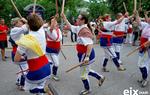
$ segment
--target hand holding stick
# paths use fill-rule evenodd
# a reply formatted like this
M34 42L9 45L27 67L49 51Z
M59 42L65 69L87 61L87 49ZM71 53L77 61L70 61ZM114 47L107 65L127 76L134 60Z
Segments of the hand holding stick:
M131 55L142 47L145 46L143 47L148 46L146 45L150 42L148 41L146 42L132 51L130 52L126 55L127 57Z

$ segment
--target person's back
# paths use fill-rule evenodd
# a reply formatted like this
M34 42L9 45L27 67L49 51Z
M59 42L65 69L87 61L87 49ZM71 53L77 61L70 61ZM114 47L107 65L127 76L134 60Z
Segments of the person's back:
M47 91L44 89L46 81L50 78L50 64L47 57L46 58L45 52L46 48L46 44L45 33L43 27L43 22L42 17L41 19L38 15L32 14L27 18L28 22L29 28L30 29L29 34L22 36L20 40L16 42L18 46L17 51L15 56L15 60L16 62L20 61L21 57L20 55L25 54L27 55L27 61L29 68L29 70L26 76L25 85L24 89L27 91L31 92L30 93L42 95L47 92L48 93L51 95L53 95L51 91Z

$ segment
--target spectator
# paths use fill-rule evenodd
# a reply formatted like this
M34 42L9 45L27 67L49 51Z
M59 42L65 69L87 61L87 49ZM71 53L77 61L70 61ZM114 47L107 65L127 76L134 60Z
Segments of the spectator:
M7 33L9 29L5 24L5 20L2 18L0 18L0 45L2 58L3 61L6 61L5 57L6 59L5 54L5 49L7 46Z

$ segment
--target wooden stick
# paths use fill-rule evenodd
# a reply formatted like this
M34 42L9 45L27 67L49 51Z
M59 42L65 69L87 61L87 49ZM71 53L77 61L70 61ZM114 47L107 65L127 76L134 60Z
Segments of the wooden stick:
M65 60L67 59L65 55L62 50L60 50Z
M65 72L67 73L75 69L85 63L81 62L80 63L72 67ZM94 60L92 63L95 62Z
M25 69L27 70L22 70L16 73L17 74L18 74L28 71L30 69Z
M56 4L56 15L58 12L58 0L55 0Z
M132 51L127 54L126 56L128 57L129 56L141 48L141 46L138 47Z
M123 1L123 5L124 7L126 13L127 11L127 9L125 3Z
M64 13L64 10L65 0L63 0L62 6L62 10L61 13Z
M83 62L80 63L72 67L65 72L67 73L75 69L83 64Z
M22 17L19 11L13 1L14 0L11 0L11 2L15 10L20 18L22 18Z
M138 50L144 45L144 46L150 42L148 41L144 43L143 44L132 51L130 52L126 55L127 57L131 55Z
M134 11L138 10L137 9L137 0L134 0Z
M36 4L37 0L34 0L33 12L31 13L35 14L35 12Z

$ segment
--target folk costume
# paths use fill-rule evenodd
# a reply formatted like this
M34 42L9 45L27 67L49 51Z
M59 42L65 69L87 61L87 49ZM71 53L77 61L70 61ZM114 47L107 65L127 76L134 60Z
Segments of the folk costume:
M46 56L45 49L46 51L46 45L45 32L42 26L38 31L30 31L29 34L22 37L21 38L17 43L18 46L17 51L18 52L21 54L26 54L27 56L27 61L29 68L29 70L26 76L25 85L24 89L29 92L34 94L43 95L43 93L45 93L44 87L46 82L50 77L51 72L50 71L50 62L49 62L47 57Z
M53 79L57 81L58 79L59 81L58 75L57 77L57 73L59 65L59 54L61 47L61 42L60 42L62 39L62 34L59 28L60 27L56 27L56 29L50 30L50 29L49 27L47 32L46 30L46 34L47 42L46 51L48 54L48 55L52 61L53 65L52 69Z
M90 55L88 55L86 54L88 45L92 45L93 44L92 37L93 39L93 35L87 26L87 24L83 24L85 25L77 26L70 25L72 26L70 26L73 33L76 33L78 35L77 40L76 51L77 49L77 57L78 55L79 62L83 62L85 59L85 58L89 57L89 61L88 65L84 65L80 66L81 79L83 83L85 90L81 91L81 95L84 95L85 93L89 93L90 89L89 80L88 76L90 76L95 77L98 81L99 79L99 85L101 85L104 80L104 76L100 75L96 72L94 70L90 69L90 63L91 65L94 61L95 57L95 53L94 48L92 48Z
M150 56L150 47L144 47L144 45L143 44L148 41L150 41L150 24L149 24L145 22L141 22L140 24L142 29L142 32L140 40L140 44L141 48L139 52L139 57L138 64L140 71L142 75L142 80L138 81L143 85L140 86L145 87L147 85L148 81L148 74L149 70Z
M21 72L17 74L17 78L16 85L20 86L21 91L23 88L22 87L24 86L25 82L25 77L27 73L27 72L28 71L24 72L23 71L28 69L28 67L27 63L26 58L21 60L20 62L14 62L14 57L17 50L17 46L16 41L18 41L22 35L27 34L28 33L28 29L26 25L26 24L23 25L19 27L15 26L11 29L10 33L10 37L9 40L12 46L12 53L11 51L12 60L13 62L19 64L20 71L19 69L19 72ZM14 23L16 20L16 24L20 19L18 18L14 18L13 21ZM25 57L27 55L24 54L21 56Z

